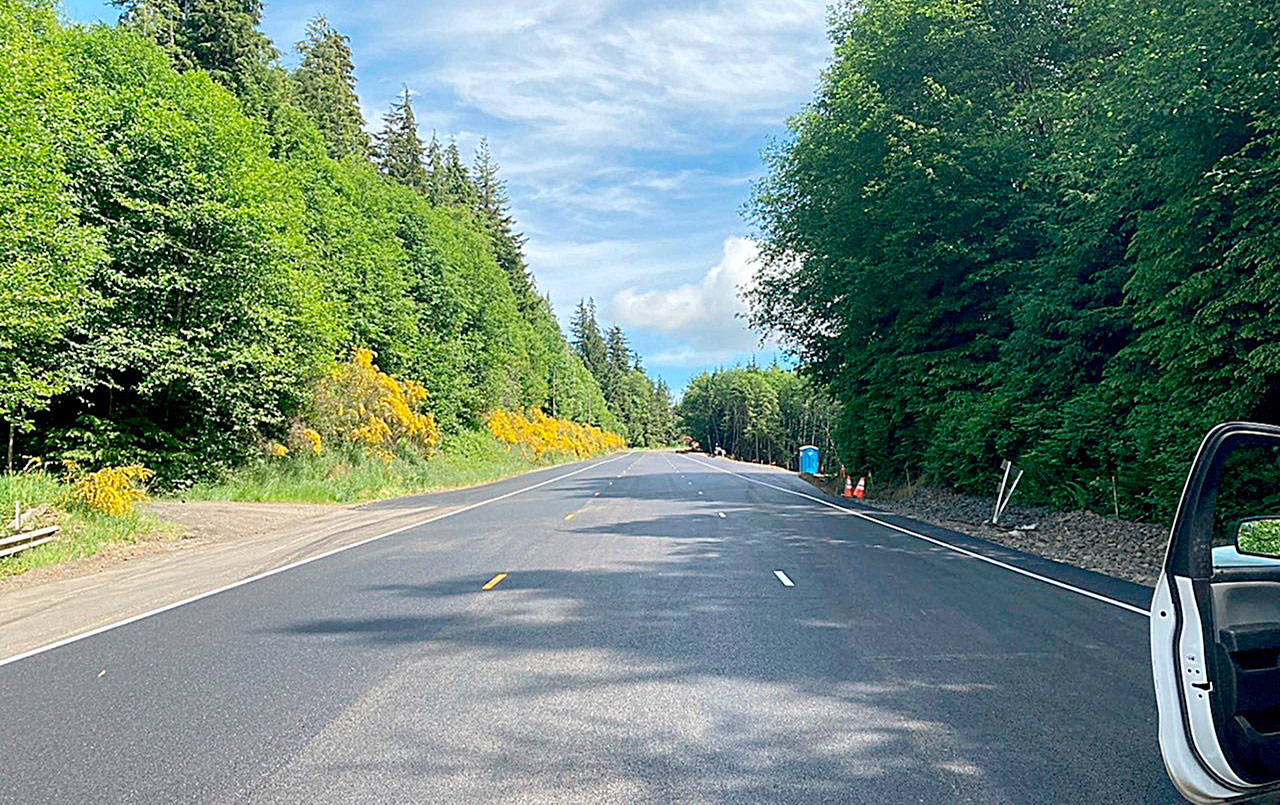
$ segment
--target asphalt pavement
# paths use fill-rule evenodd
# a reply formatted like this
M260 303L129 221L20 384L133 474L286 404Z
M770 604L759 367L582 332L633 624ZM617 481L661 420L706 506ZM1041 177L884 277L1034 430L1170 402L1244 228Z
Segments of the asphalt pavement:
M455 513L0 667L0 803L730 802L1178 802L1159 760L1147 641L1146 588L1042 560L864 507L855 514L787 472L705 456L650 452L626 454L465 490L382 503L375 506L463 505Z

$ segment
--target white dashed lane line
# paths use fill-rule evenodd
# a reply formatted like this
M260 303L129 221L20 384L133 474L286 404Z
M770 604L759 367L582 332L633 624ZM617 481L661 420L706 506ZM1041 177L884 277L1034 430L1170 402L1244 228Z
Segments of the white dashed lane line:
M773 570L774 574L785 587L795 587L794 582L781 570Z

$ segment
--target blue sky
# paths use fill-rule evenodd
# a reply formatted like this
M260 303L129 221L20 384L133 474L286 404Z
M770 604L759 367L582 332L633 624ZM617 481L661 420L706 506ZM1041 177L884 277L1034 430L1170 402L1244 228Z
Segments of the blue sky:
M762 169L759 154L770 138L785 135L784 120L807 102L828 54L824 3L795 0L618 3L607 0L436 0L427 3L267 0L263 27L293 66L292 48L311 17L321 14L351 39L363 112L374 128L403 83L410 86L423 136L455 137L466 154L485 135L509 185L514 212L528 239L527 254L541 291L549 293L564 323L581 297L594 297L604 324L621 323L648 369L678 390L700 370L747 360L771 361L778 351L746 328L737 289L749 281L755 250L741 209ZM119 11L99 0L69 0L63 13L76 22L115 21Z

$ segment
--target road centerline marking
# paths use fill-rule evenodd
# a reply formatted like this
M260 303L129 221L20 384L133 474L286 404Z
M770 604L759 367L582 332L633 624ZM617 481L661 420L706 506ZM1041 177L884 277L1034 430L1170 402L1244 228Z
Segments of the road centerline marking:
M498 573L485 584L482 588L482 590L487 591L491 590L506 578L509 574L505 573Z
M785 587L795 587L794 582L788 577L786 573L779 569L773 571L774 574L783 585Z
M749 482L812 501L847 515L858 517L889 529L1024 576L1149 618L1148 611L1124 602L1016 566L908 529L805 493L772 484L686 456L690 461L739 478Z

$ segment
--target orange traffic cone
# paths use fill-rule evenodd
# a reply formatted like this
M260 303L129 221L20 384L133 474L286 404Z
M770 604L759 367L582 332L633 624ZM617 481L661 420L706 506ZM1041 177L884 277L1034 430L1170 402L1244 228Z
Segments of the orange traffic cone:
M853 497L860 499L864 499L866 486L865 477L861 477L856 487L852 493Z
M855 494L852 483L851 476L846 476L846 483L841 497L848 498L852 498Z

